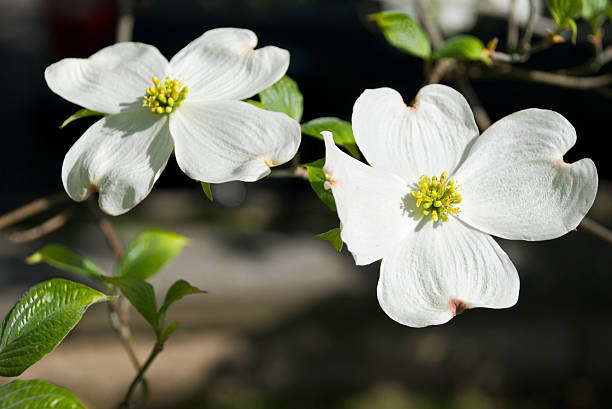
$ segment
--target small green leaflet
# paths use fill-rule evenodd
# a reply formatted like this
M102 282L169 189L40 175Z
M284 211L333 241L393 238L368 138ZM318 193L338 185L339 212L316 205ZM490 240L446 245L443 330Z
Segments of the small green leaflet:
M213 197L211 189L210 183L205 182L201 182L201 186L207 198L211 201L213 201Z
M63 128L75 120L91 116L103 116L107 114L97 112L83 108L78 111L65 120L59 128Z
M154 275L163 265L171 260L182 251L183 247L188 243L188 239L180 235L171 232L153 229L142 231L133 241L132 241L118 263L115 272L115 276L126 276L139 278L144 280Z
M303 133L321 140L324 140L320 132L327 131L325 130L332 132L335 144L343 147L355 158L359 159L360 155L356 145L352 129L350 122L334 117L321 117L310 121L301 125L301 129Z
M612 4L609 0L583 0L583 6L581 16L588 22L591 27L593 32L596 33L599 29L607 17L607 13Z
M75 253L69 249L63 246L54 244L49 244L27 258L25 263L33 264L45 262L59 269L75 273L98 280L104 275L104 271L93 262Z
M164 303L158 312L154 289L152 285L142 279L130 277L105 277L104 280L114 285L118 286L122 293L145 319L151 324L159 340L163 340L169 336L176 328L176 324L171 323L164 331L165 315L168 309L173 303L190 294L206 293L206 292L190 285L186 280L179 280L172 285L166 294Z
M326 240L333 246L336 251L340 252L343 246L343 244L340 233L341 233L341 228L338 227L330 230L327 232L316 235L316 237Z
M411 55L427 60L431 57L431 47L429 39L427 35L416 20L404 13L388 11L390 12L382 12L370 15L369 18L377 23L387 41L396 48Z
M0 387L0 408L23 409L87 409L77 399L72 393L67 390L40 380L16 380Z
M484 53L486 49L483 43L476 37L469 35L461 35L459 36L453 37L444 42L433 54L432 59L437 60L443 58L450 58L458 60L469 60L482 61L488 64L491 62L489 56Z
M326 178L323 169L322 169L326 160L323 158L316 161L302 165L307 168L309 182L312 188L320 199L333 211L336 211L335 201L331 189L326 189L325 186Z
M152 285L142 279L134 277L105 277L104 280L114 285L118 286L122 293L136 309L153 327L156 332L158 332L157 307L154 290Z
M207 292L191 285L186 280L178 280L171 286L167 292L162 306L159 311L159 315L158 319L159 323L159 328L163 327L165 319L165 315L168 309L172 304L186 296L192 294L205 294ZM174 330L169 328L174 324L172 323L163 331L172 333Z
M92 304L108 300L107 296L93 289L71 281L62 279L53 279L39 284L29 289L17 302L5 318L0 329L0 376L18 376L29 367L41 359L56 347L80 320L87 309Z
M296 82L288 76L284 76L280 80L270 87L259 93L260 101L268 110L285 113L298 122L301 121L303 110L303 97ZM254 102L246 101L255 105Z
M577 26L574 20L577 17L583 12L583 0L547 0L548 7L557 27L557 33L568 27L572 32L572 41L575 45L577 34Z
M256 100L250 99L245 99L244 102L246 102L255 106L262 109L267 109L265 105L261 102Z
M170 306L177 301L181 299L187 295L194 294L203 294L207 292L191 285L185 280L178 280L170 287L166 294L165 299L161 308L160 309L160 314L165 313Z

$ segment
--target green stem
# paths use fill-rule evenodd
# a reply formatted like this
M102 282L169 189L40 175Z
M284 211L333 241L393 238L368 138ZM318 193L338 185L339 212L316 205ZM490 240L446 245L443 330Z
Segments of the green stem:
M148 388L145 387L144 375L151 364L156 357L163 349L164 345L163 341L158 340L146 361L140 369L131 384L123 400L119 406L119 409L131 409L143 407L148 397ZM132 406L130 402L137 386L142 382L145 389L143 395L143 399Z

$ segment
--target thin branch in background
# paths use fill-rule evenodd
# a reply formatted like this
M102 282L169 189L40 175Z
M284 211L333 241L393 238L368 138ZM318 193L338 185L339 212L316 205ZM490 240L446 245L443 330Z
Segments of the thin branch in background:
M23 243L32 241L44 236L56 230L65 225L72 215L73 211L70 209L62 212L50 218L44 222L32 228L22 231L13 232L6 235L8 240L14 243Z
M112 329L118 334L123 347L127 353L133 365L138 372L142 368L134 348L132 339L131 330L129 326L129 307L122 296L120 303L116 300L111 300L108 304L109 317ZM123 247L117 233L108 217L104 215L98 206L93 195L88 200L89 210L95 219L98 226L105 238L114 255L115 259L118 260L123 256Z
M30 217L47 210L52 207L59 204L70 201L67 195L63 193L57 193L43 198L39 198L12 211L0 216L0 229L1 229L19 222Z
M117 23L116 32L116 43L132 41L133 35L133 29L135 20L133 13L133 0L119 0L119 15Z
M588 217L585 217L580 224L579 227L587 231L595 236L600 239L612 245L612 231L601 224Z
M533 35L534 27L536 19L536 14L537 10L536 3L537 0L529 0L529 14L528 18L522 38L521 38L518 51L521 53L525 53L529 51L531 40Z
M426 32L427 32L434 49L439 48L443 43L443 37L440 31L437 26L431 5L430 1L421 0L417 0L416 4L421 21Z
M507 31L506 48L509 52L513 53L517 51L518 44L519 38L519 30L517 18L517 10L516 12L517 0L511 0L510 5L510 9L508 19Z
M606 74L588 77L579 77L549 72L534 70L527 70L515 67L508 64L500 64L495 71L497 74L526 81L547 84L567 88L589 90L603 87L612 83L612 74Z
M465 97L472 109L477 124L481 132L488 128L492 123L488 114L482 105L469 80L464 77L461 77L454 80L454 82L459 90Z
M453 59L449 59L443 58L445 59L438 60L431 70L428 76L426 83L433 84L440 83L446 74L452 70L456 65L456 61Z

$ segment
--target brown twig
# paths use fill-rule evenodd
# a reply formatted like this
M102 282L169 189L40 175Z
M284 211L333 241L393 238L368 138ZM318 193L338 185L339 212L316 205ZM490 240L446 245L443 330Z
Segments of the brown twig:
M585 217L580 224L580 227L592 234L598 238L612 245L612 231L606 227L599 223L588 217Z
M528 20L526 24L524 32L519 44L519 52L526 53L529 49L534 28L536 16L536 0L529 0L529 15Z
M443 36L438 28L433 15L429 2L422 0L417 0L416 3L417 8L422 24L430 39L432 45L434 49L439 48L443 43Z
M38 198L31 202L5 214L0 217L0 230L6 227L19 222L41 212L45 211L58 204L66 202L69 200L68 196L63 193L58 193L42 198Z
M482 132L490 126L492 122L488 114L484 108L473 88L469 80L462 76L453 80L459 90L464 96L470 105L474 114L474 117L478 126Z
M519 38L519 33L516 9L516 0L511 0L510 5L510 10L508 18L507 32L506 45L506 49L510 52L516 52L517 50Z
M488 76L513 78L524 81L546 84L559 87L583 90L594 90L612 84L612 74L608 74L586 77L580 77L536 70L528 70L516 67L509 64L499 64L491 69L473 69L469 70L469 74L473 77Z
M431 70L426 81L427 83L432 84L439 83L447 73L451 71L456 65L456 61L452 59L442 59L438 60Z
M8 240L14 243L23 243L35 240L56 230L63 226L69 220L73 212L71 208L62 212L50 218L44 222L32 228L26 230L13 232L6 235Z
M119 338L133 365L138 372L142 368L134 349L129 322L129 305L121 297L121 301L115 300L111 300L108 304L109 317L112 329L118 334ZM89 210L94 217L99 228L103 234L116 260L119 260L123 254L123 247L117 233L109 219L99 209L94 196L88 199Z

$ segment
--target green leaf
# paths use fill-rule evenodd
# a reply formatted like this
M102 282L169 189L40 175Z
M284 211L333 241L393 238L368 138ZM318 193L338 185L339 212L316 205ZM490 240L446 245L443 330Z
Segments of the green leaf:
M303 97L296 82L288 76L284 76L280 80L270 87L259 93L260 100L267 109L278 112L283 112L300 123L303 111Z
M608 0L583 0L583 5L582 12L581 16L588 22L591 27L593 32L597 32L605 20L606 18L608 9L612 3Z
M104 280L119 287L122 293L136 309L153 327L156 332L158 331L158 318L157 307L154 290L152 285L142 279L131 277L105 277Z
M163 328L165 319L165 315L170 305L188 295L193 294L203 294L207 292L191 285L187 281L183 280L178 280L171 286L167 292L162 306L159 311L158 318L158 327ZM160 338L163 339L163 335L160 335ZM165 331L169 331L167 327ZM170 331L173 332L174 328Z
M132 241L120 260L115 271L115 276L128 276L142 279L146 279L152 276L166 263L174 258L188 242L188 239L180 235L170 232L160 230L150 229L142 232Z
M398 12L379 12L368 17L376 22L381 30L386 40L393 46L404 52L428 60L431 54L431 45L428 37L417 21L405 14Z
M443 58L450 58L458 60L471 60L482 61L486 63L490 63L490 57L484 52L486 48L482 42L476 37L469 35L461 35L459 36L453 37L444 42L433 54L433 59L436 60Z
M583 12L583 0L547 0L549 10L557 27L557 33L568 27L572 32L572 42L575 43L577 34L577 27L574 18L578 17Z
M160 337L159 337L162 342L166 340L177 328L179 324L177 321L172 321L160 335Z
M70 123L78 119L79 119L91 116L103 116L106 114L87 109L83 108L85 109L81 109L74 114L72 115L64 121L60 127L60 128L64 128L66 126Z
M312 188L320 199L333 211L336 211L335 201L331 189L326 189L325 186L326 178L322 168L325 162L325 158L303 165L307 170L309 182Z
M0 376L17 376L53 350L79 321L89 306L95 303L108 300L107 296L86 286L65 279L53 279L39 284L29 289L17 302L5 318L0 329Z
M104 275L104 271L93 262L75 253L69 249L63 246L54 244L49 244L27 258L25 263L34 264L44 262L62 270L80 274L98 280Z
M164 314L166 312L170 305L188 295L193 294L203 294L207 292L191 285L187 281L183 280L178 280L170 287L166 294L165 299L162 306L160 310L160 314Z
M316 237L326 240L339 252L340 252L343 246L343 242L340 234L342 229L338 228L334 228L327 232L316 235Z
M40 380L16 380L0 387L0 408L23 409L86 409L70 391Z
M211 201L213 201L213 197L211 189L210 183L205 182L201 182L201 185L204 192L207 198Z
M332 132L334 141L337 145L342 146L355 158L359 159L360 155L356 145L351 125L351 123L335 117L321 117L310 121L301 125L301 129L304 134L323 140L323 138L320 132L326 130Z
M265 105L261 102L256 100L250 99L245 99L244 102L246 102L255 106L261 109L267 109Z

